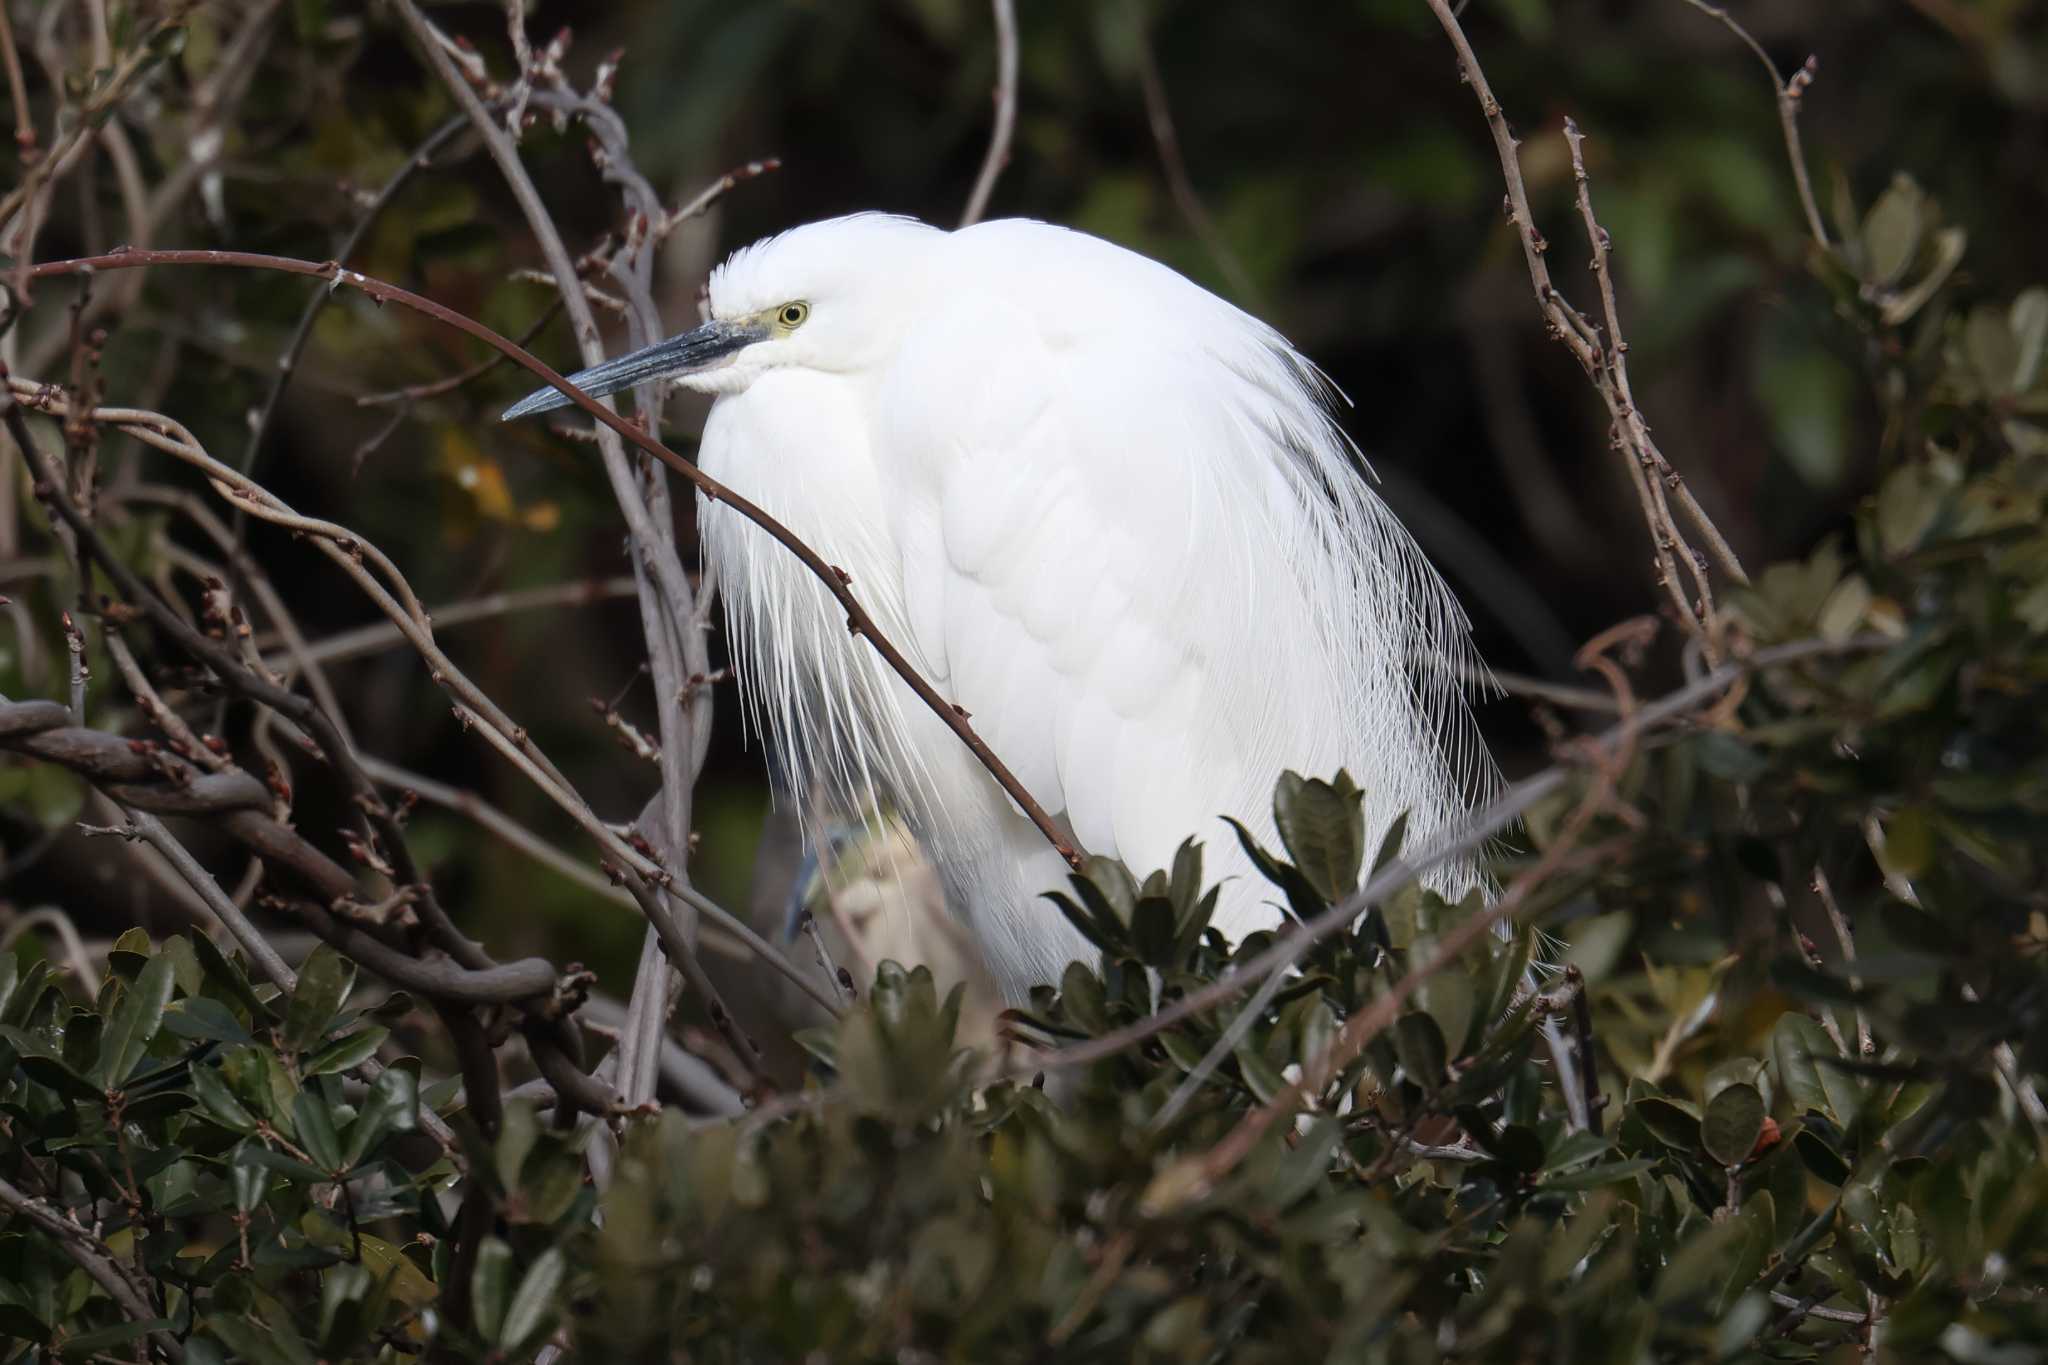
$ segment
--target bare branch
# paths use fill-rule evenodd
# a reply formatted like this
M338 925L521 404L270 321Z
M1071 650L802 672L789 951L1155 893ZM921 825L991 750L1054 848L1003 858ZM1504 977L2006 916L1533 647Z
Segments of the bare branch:
M632 595L636 586L629 576L557 583L533 589L492 593L426 609L428 618L436 629L496 619L514 613L558 607L578 607ZM403 630L387 621L344 631L307 644L302 656L296 652L264 657L265 666L275 671L286 672L302 659L325 663L360 657L407 643ZM258 643L268 648L270 642L259 636Z
M1138 73L1149 123L1172 200L1241 299L1256 303L1261 296L1253 280L1221 233L1196 190L1185 164L1164 83L1153 53L1149 34L1139 29L1136 52Z
M997 76L993 92L994 122L988 148L959 225L965 227L975 224L984 216L997 181L1009 160L1016 118L1018 94L1019 46L1014 0L991 0L997 49Z
M252 473L283 393L292 379L322 309L332 295L332 291L316 291L310 295L279 359L274 377L250 429L250 435L236 468L245 475ZM400 166L372 196L335 252L335 261L344 263L354 254L387 207L414 175L432 165L432 158L469 124L466 117L458 116L446 120ZM240 541L240 522L238 517L236 543Z
M1825 251L1830 244L1808 173L1798 123L1801 97L1813 80L1818 68L1818 59L1812 56L1788 79L1783 77L1762 44L1729 14L1724 6L1703 0L1683 0L1691 7L1717 20L1727 28L1754 54L1770 76L1790 166L1803 213L1814 241Z
M1696 584L1705 584L1704 569L1671 519L1663 490L1669 487L1724 569L1736 583L1748 582L1739 560L1652 440L1626 385L1626 348L1610 311L1607 341L1603 343L1599 329L1565 299L1553 284L1544 255L1549 246L1535 225L1519 163L1518 143L1455 15L1446 0L1426 0L1456 50L1462 76L1474 90L1494 142L1507 192L1505 207L1517 231L1529 277L1550 333L1572 352L1608 408L1618 447L1641 499L1656 552L1660 584L1673 594L1682 621L1705 641L1712 658L1718 658L1721 646L1711 628L1712 602L1704 596L1695 608L1686 606L1673 561L1682 558ZM1593 270L1604 282L1603 299L1612 287L1606 273L1607 238L1592 219L1582 161L1577 160L1577 129L1568 125L1567 137L1572 141L1582 209L1594 246Z
M127 1278L115 1253L89 1230L65 1217L42 1200L30 1196L6 1180L0 1178L0 1204L52 1236L68 1257L102 1289L132 1322L152 1322L162 1317L148 1302L140 1288ZM148 1334L155 1347L173 1362L184 1360L183 1347L176 1334L166 1328L155 1328Z

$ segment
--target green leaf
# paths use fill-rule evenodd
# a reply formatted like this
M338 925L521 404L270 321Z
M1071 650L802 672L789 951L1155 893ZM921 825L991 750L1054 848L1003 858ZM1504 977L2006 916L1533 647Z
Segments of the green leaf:
M1933 822L1930 812L1922 806L1909 806L1895 812L1883 822L1883 839L1878 851L1886 875L1911 880L1924 874L1932 862L1934 846Z
M1870 210L1863 223L1862 242L1868 263L1868 281L1880 287L1888 287L1898 282L1917 253L1931 212L1926 196L1909 176L1899 174Z
M289 1051L302 1052L321 1038L351 989L355 972L354 964L324 942L313 950L300 969L298 980L291 999L283 1035L283 1045Z
M1762 1095L1753 1084L1739 1083L1726 1086L1708 1102L1700 1127L1702 1145L1709 1156L1725 1167L1734 1167L1746 1161L1762 1131L1766 1115Z
M2004 311L1988 304L1973 309L1965 324L1963 338L1965 353L1983 389L1993 398L2006 397L2014 392L2013 381L2021 362L2022 343L2014 334Z
M258 1142L245 1142L236 1149L235 1160L240 1163L256 1165L292 1180L304 1183L322 1183L332 1178L328 1172L284 1152L272 1150Z
M177 1002L164 1016L162 1028L182 1038L242 1044L254 1043L254 1037L226 1005L210 997L193 996Z
M412 1308L431 1302L439 1296L439 1287L398 1246L365 1232L358 1235L363 1264L389 1286L392 1297Z
M189 938L183 933L164 939L157 950L171 959L178 992L187 997L198 996L204 988L205 974Z
M1144 896L1137 900L1133 909L1131 928L1133 945L1142 961L1154 967L1167 968L1175 965L1176 929L1174 908L1171 901L1163 896Z
M252 1019L260 1023L269 1017L270 1012L255 992L247 976L238 965L224 955L217 944L206 934L194 933L190 939L195 955L207 977L231 998L241 1004Z
M1404 809L1393 818L1382 836L1372 864L1371 873L1376 874L1399 856L1403 848L1410 812Z
M1113 928L1104 924L1093 912L1062 892L1045 892L1045 899L1050 900L1063 915L1088 941L1104 951L1115 952L1119 946L1120 934Z
M416 1079L410 1071L390 1066L378 1075L349 1130L345 1158L350 1167L362 1162L389 1133L413 1131L417 1127L418 1103Z
M245 1144L236 1150L230 1169L231 1182L237 1210L246 1215L261 1204L268 1189L271 1172L266 1164L253 1159L255 1153L263 1150L259 1145Z
M58 1355L68 1358L101 1355L112 1356L116 1348L159 1330L175 1330L178 1325L166 1318L153 1318L140 1321L126 1321L110 1326L68 1337L58 1349Z
M1773 1197L1768 1190L1757 1190L1747 1198L1733 1220L1743 1230L1714 1311L1719 1315L1727 1315L1738 1299L1753 1286L1765 1264L1775 1240L1776 1216Z
M34 1014L50 985L50 963L40 959L21 972L19 980L0 1009L0 1025L25 1026ZM11 952L0 952L0 956L11 964L15 961Z
M1283 844L1297 869L1325 902L1335 903L1356 890L1365 841L1363 795L1345 772L1340 771L1333 782L1310 779L1288 770L1281 775L1274 796L1275 822Z
M311 1076L347 1071L373 1056L391 1031L383 1025L370 1025L331 1041L308 1056L301 1065L302 1075Z
M1809 1171L1829 1184L1841 1186L1849 1179L1852 1169L1846 1159L1811 1128L1802 1128L1795 1137L1794 1142L1798 1155Z
M327 1104L311 1086L298 1092L293 1104L293 1116L300 1143L313 1163L328 1175L336 1174L345 1169L342 1148Z
M2013 375L2013 391L2022 393L2032 388L2042 374L2044 357L2048 357L2048 288L2035 287L2024 291L2016 297L2009 311L2009 326L2018 346Z
M1831 1107L1816 1058L1834 1055L1833 1045L1818 1022L1804 1014L1788 1012L1780 1017L1772 1029L1772 1053L1779 1085L1795 1110L1831 1113ZM1846 1122L1847 1116L1835 1114L1837 1121Z
M1650 1095L1638 1099L1630 1105L1630 1111L1659 1142L1676 1150L1689 1152L1700 1149L1703 1135L1700 1116L1694 1106L1659 1095Z
M1570 942L1565 954L1565 964L1578 966L1589 984L1604 980L1614 968L1634 931L1636 917L1629 911L1619 911L1578 921L1569 927Z
M539 1127L532 1106L522 1101L511 1101L506 1103L493 1153L493 1168L501 1187L507 1191L517 1191L520 1187L520 1174L539 1137Z
M1913 317L1938 291L1954 272L1965 254L1968 238L1966 230L1956 225L1936 229L1929 237L1933 247L1931 263L1914 283L1882 301L1879 309L1882 322L1887 326L1896 327Z
M279 1331L272 1325L259 1326L239 1317L208 1315L205 1329L236 1354L255 1365L312 1365L313 1359L295 1333Z
M1416 1003L1438 1026L1450 1058L1464 1055L1475 1010L1475 993L1470 980L1454 963L1423 981L1415 992Z
M206 1065L194 1065L190 1073L190 1084L205 1113L216 1122L234 1131L246 1134L257 1130L257 1119L235 1096L213 1068Z
M555 1297L565 1275L566 1263L560 1248L550 1248L539 1256L527 1270L504 1313L498 1338L501 1350L513 1355L545 1330L555 1315Z
M1541 1182L1541 1189L1558 1192L1586 1191L1631 1178L1655 1168L1659 1162L1652 1158L1629 1158L1621 1161L1596 1165L1544 1178Z
M1448 1054L1443 1032L1429 1015L1412 1011L1397 1020L1392 1031L1394 1046L1402 1067L1409 1077L1426 1090L1435 1090L1443 1081L1448 1061Z
M161 954L151 958L109 1018L102 1040L94 1078L106 1088L116 1088L132 1073L158 1031L175 985L173 961Z
M1779 451L1798 477L1814 489L1834 489L1843 482L1847 469L1858 374L1831 354L1804 339L1767 332L1755 354L1753 386Z
M1677 1247L1657 1279L1652 1302L1661 1307L1669 1307L1720 1285L1734 1253L1750 1230L1739 1219L1709 1224Z
M513 1253L511 1247L495 1236L486 1236L478 1246L471 1284L471 1310L474 1329L483 1340L495 1347L500 1347L511 1288Z

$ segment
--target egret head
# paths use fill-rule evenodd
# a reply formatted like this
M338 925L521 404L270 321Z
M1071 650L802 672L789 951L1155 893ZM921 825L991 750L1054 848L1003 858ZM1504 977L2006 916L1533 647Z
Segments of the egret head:
M700 392L739 393L769 368L798 367L837 373L855 372L881 362L916 315L922 275L918 263L940 231L908 218L865 214L802 226L738 251L712 273L709 283L709 318L699 327L568 377L585 392L597 398L648 382L671 381ZM570 405L557 390L543 388L505 411L505 421Z

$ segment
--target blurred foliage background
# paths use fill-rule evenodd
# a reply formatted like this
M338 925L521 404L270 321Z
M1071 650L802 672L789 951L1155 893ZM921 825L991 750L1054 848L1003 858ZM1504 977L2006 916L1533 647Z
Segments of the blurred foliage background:
M1495 667L1566 680L1575 644L1619 616L1655 609L1649 544L1583 376L1540 328L1483 128L1436 24L1416 0L1218 4L1025 0L1017 146L990 211L1069 223L1155 255L1273 322L1324 367L1355 404L1345 420L1399 510L1455 585ZM1560 123L1568 113L1585 128L1596 204L1612 235L1636 390L1662 445L1751 564L1807 549L1872 488L1888 410L1867 379L1871 336L1835 311L1812 273L1766 75L1728 31L1686 0L1474 0L1465 19L1517 131L1532 194L1564 288L1590 297ZM742 162L781 159L676 236L661 262L668 323L687 326L704 272L724 251L788 225L867 207L955 220L986 145L995 54L987 6L976 0L632 0L533 7L534 40L573 27L567 66L580 82L617 54L616 97L641 167L674 204ZM362 397L444 378L481 358L454 333L349 296L328 307L255 460L255 473L289 500L355 526L394 555L430 604L625 571L618 521L588 448L488 420L525 382L503 369L442 397L363 407ZM384 181L452 110L380 6L300 0L287 5L199 5L144 100L121 113L154 185L152 240L330 257ZM1911 175L1969 237L1957 297L1983 278L2009 290L2041 277L2048 188L2048 6L2023 0L1775 0L1732 7L1786 72L1818 55L1802 121L1821 202L1868 206L1898 172ZM105 321L107 389L182 415L216 452L241 453L305 294L277 277L159 270ZM655 786L585 702L616 697L628 718L651 715L631 600L614 598L446 629L446 645L607 810L624 819ZM549 290L514 273L539 261L499 178L461 139L401 189L350 262L521 334L545 313ZM639 926L443 812L421 810L414 834L453 904L496 949L587 961L623 996ZM335 664L366 749L466 788L573 846L560 817L460 729L403 650ZM106 906L108 933L150 911L151 887L66 828L81 795L65 777L7 769L8 897ZM757 866L770 797L728 683L720 687L712 761L698 793L698 881L722 901L780 907L794 863L786 828ZM576 131L540 118L524 147L575 251L619 229L619 209ZM306 548L259 526L250 541L318 635L370 622L372 612ZM99 161L53 207L36 249L46 259L130 241L112 166ZM1511 776L1544 760L1544 732L1512 697L1483 706L1482 723ZM63 349L64 311L45 306L9 340L17 373L49 375ZM478 2L433 11L503 71L510 62L501 7ZM50 640L6 643L0 673L18 696L63 662ZM13 5L32 79L38 26L59 6ZM130 447L106 460L143 481L182 479ZM56 615L28 576L6 586L43 623ZM557 363L572 353L556 321L532 345ZM681 400L670 408L681 439L701 416ZM1162 107L1179 150L1161 154ZM236 47L263 14L265 41ZM13 511L0 552L21 546ZM30 79L39 117L53 97Z

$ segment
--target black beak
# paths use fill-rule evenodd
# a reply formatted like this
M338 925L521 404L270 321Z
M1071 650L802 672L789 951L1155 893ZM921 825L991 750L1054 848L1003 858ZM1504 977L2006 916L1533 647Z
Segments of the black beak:
M690 331L567 377L569 382L592 397L602 397L650 381L674 377L703 369L769 335L768 329L756 323L713 320ZM535 391L506 410L500 419L507 421L572 405L570 399L558 389L547 388Z

